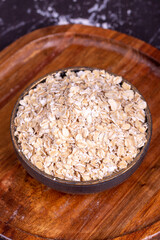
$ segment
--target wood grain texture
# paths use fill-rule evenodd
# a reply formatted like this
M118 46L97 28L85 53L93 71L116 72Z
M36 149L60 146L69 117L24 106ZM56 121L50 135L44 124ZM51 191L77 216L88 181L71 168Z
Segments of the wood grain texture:
M160 52L151 46L135 38L110 30L79 25L67 25L46 28L35 31L21 38L2 51L0 54L0 121L1 125L0 130L0 234L12 239L19 240L62 239L67 240L78 239L106 239L125 240L160 239L160 125ZM11 141L9 129L11 112L18 97L27 86L40 77L52 71L68 67L75 67L77 66L84 66L102 68L117 74L121 75L137 87L147 101L151 111L153 123L153 131L152 138L149 150L142 164L136 172L125 182L114 188L98 194L82 195L73 195L61 193L48 188L28 175L16 158Z

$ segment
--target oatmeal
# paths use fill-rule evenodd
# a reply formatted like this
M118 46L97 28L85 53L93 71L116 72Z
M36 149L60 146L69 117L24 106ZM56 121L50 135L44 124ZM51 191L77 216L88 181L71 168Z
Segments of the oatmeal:
M20 145L21 150L27 159L31 161L36 167L49 174L62 179L77 181L85 181L101 179L112 174L114 172L124 169L132 162L146 142L146 136L147 124L145 121L145 115L146 103L137 92L133 91L129 83L123 82L121 77L112 75L102 70L95 70L91 71L87 70L76 72L69 70L62 76L61 72L48 76L44 82L40 83L33 89L28 92L19 103L19 107L14 122L16 127L15 134Z

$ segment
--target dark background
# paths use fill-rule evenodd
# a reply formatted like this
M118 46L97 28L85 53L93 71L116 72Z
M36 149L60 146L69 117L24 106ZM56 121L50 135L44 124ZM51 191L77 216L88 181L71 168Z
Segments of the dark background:
M145 41L150 44L160 49L160 0L0 0L0 50L1 50L21 36L34 30L40 28L51 25L74 23L78 23L113 29L133 36Z

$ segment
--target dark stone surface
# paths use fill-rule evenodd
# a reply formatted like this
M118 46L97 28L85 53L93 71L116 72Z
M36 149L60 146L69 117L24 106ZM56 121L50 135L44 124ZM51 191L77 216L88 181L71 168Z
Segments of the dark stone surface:
M124 0L0 0L0 51L2 49L20 37L27 33L39 28L45 27L50 25L74 23L78 23L112 29L131 35L147 42L160 49L160 0L134 0L130 1Z

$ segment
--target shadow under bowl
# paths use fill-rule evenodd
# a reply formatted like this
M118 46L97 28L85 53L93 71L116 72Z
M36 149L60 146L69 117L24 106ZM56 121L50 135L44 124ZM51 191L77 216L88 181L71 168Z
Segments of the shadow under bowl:
M16 136L14 136L15 129L14 120L17 114L18 109L19 105L19 101L26 95L28 94L29 90L35 88L39 83L44 82L49 74L31 84L21 95L17 101L14 107L11 118L10 129L12 142L16 153L18 158L23 166L31 176L49 187L62 192L76 194L84 194L100 192L113 187L123 182L132 175L141 164L146 153L148 149L151 138L152 132L152 123L151 114L147 104L145 111L146 115L146 121L148 125L147 134L147 140L144 146L140 150L138 154L130 164L128 164L127 168L113 173L111 175L99 180L83 181L73 181L61 179L47 174L39 169L28 160L22 152L20 145ZM54 75L55 73L60 72L62 77L64 77L67 70L69 70L77 72L83 70L88 70L92 71L97 68L77 67L78 68L73 68L61 69L57 71L50 73ZM123 79L122 82L125 82L131 85L132 90L139 93L142 97L143 101L144 100L143 96L139 92L132 84L127 81L128 80Z

